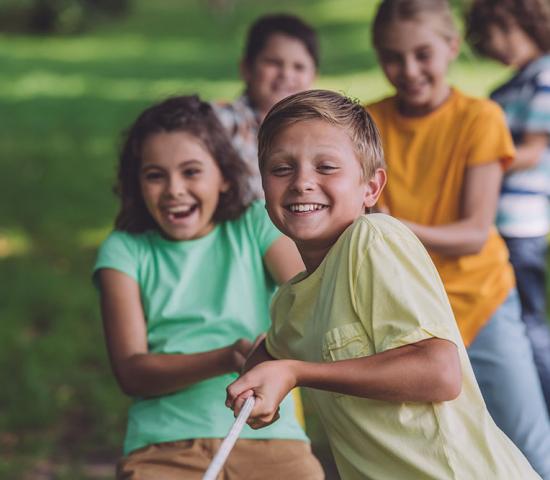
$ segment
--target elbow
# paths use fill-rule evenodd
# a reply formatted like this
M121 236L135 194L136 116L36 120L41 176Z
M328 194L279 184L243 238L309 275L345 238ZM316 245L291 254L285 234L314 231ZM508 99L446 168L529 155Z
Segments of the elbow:
M460 395L462 387L462 375L460 369L457 371L448 373L445 378L441 378L438 387L437 402L451 401L456 399Z
M130 397L144 396L144 392L142 392L139 386L139 382L134 381L126 375L120 374L116 374L116 379L120 389L126 395Z
M476 229L472 233L468 241L464 243L463 247L461 250L460 255L474 255L480 253L487 241L489 236L489 229Z
M458 360L451 365L447 365L446 368L441 369L441 373L436 390L437 402L451 401L455 399L460 395L462 388L462 372Z
M443 345L439 352L437 360L437 369L438 374L434 379L433 392L434 398L432 398L432 402L438 402L451 401L455 399L460 395L462 388L462 373L458 351L456 346L450 342L446 342L447 344Z

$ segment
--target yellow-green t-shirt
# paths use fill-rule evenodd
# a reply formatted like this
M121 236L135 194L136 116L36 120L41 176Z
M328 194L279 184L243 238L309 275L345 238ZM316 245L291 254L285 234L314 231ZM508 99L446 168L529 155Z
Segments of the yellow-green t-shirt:
M272 303L272 326L267 335L267 350L276 358L291 358L311 362L330 362L366 356L433 337L446 339L457 345L463 374L462 391L456 400L438 403L395 403L351 396L307 388L324 426L343 480L368 479L429 479L438 480L474 479L525 480L539 478L519 451L494 423L487 410L477 384L440 278L428 254L418 239L401 223L388 215L372 214L358 218L339 238L317 269L308 276L301 274L280 288Z
M514 155L514 147L502 110L492 101L469 97L453 89L451 95L442 106L429 115L411 118L399 114L395 97L387 98L367 107L374 119L381 134L388 171L388 183L381 196L381 202L386 204L393 216L421 224L434 226L452 223L460 220L464 178L469 167L500 161L505 167ZM497 308L501 305L514 285L513 271L508 261L508 252L504 243L493 226L481 251L477 254L451 257L430 252L444 284L464 341L468 345Z

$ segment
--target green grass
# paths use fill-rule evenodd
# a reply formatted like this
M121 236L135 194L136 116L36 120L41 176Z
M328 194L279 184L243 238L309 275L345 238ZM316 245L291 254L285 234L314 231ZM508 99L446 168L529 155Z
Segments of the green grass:
M94 31L77 37L0 36L0 109L3 118L0 133L0 283L2 287L0 306L0 372L5 380L0 398L0 478L16 478L41 465L57 465L56 478L95 478L83 465L119 455L128 402L118 390L110 372L103 341L96 294L89 279L96 247L109 230L118 205L111 192L120 133L146 105L169 94L198 92L207 99L233 98L242 90L237 67L247 25L260 14L270 11L289 11L301 15L318 28L322 41L322 67L318 86L339 90L367 102L391 91L377 67L369 39L369 23L375 3L360 0L234 1L234 8L222 16L207 10L206 2L173 0L138 1L127 19L99 25ZM494 64L478 62L465 50L451 73L452 81L471 94L483 95L508 74Z

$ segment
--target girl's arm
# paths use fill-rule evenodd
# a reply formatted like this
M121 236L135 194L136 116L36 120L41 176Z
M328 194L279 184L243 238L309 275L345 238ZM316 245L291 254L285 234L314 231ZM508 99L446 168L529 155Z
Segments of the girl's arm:
M543 153L548 146L549 139L547 133L526 133L520 146L516 146L516 155L509 168L511 171L527 169L534 167L540 162Z
M278 406L287 393L296 386L302 386L384 401L395 402L439 402L452 400L460 394L462 379L460 362L456 346L449 341L436 338L431 338L422 341L369 356L354 359L323 363L316 363L293 360L278 360L261 363L253 368L228 387L226 404L238 414L246 398L251 395L256 396L256 403L248 424L256 428L263 427L275 420Z
M286 236L279 236L271 245L264 257L264 262L267 269L273 278L279 285L286 282L305 269L302 259L294 242Z
M502 180L502 169L500 163L496 161L491 163L469 167L465 173L461 203L460 220L446 225L430 226L402 220L418 237L429 251L450 256L458 256L476 254L482 249L488 238L490 228L493 224Z
M196 354L152 354L148 352L146 328L146 323L142 309L139 286L131 277L112 269L102 269L98 272L101 289L101 309L108 352L115 376L123 392L132 396L156 396L174 392L199 381L241 369L252 345L248 340L242 339L227 347Z

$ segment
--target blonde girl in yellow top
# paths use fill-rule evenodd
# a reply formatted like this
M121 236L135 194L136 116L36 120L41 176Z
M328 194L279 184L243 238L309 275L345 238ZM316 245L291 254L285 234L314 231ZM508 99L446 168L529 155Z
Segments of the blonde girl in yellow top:
M383 207L410 227L427 248L441 276L487 406L496 423L518 446L543 478L550 479L550 425L530 346L520 319L520 309L512 270L505 245L493 225L503 171L514 156L513 144L500 108L491 101L468 97L447 83L446 76L449 66L458 54L460 42L447 0L383 0L380 5L373 26L373 40L383 72L396 90L395 95L367 106L381 133L388 169L388 184L382 195Z

